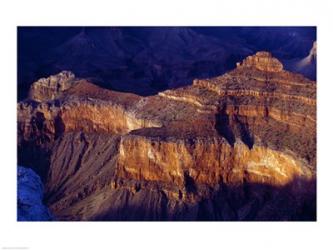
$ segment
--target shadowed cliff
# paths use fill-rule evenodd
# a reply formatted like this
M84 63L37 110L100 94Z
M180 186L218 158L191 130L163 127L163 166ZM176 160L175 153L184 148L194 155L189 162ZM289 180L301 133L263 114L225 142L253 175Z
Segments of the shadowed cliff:
M220 184L214 189L209 189L209 198L203 199L197 202L188 203L182 200L182 195L191 195L191 192L201 192L192 187L187 191L190 193L184 193L176 200L169 199L162 186L153 188L144 187L139 189L135 188L138 184L133 184L128 186L124 183L114 189L102 190L99 193L89 196L59 213L57 220L120 221L238 221L316 221L316 180L306 181L308 180L295 179L292 182L280 187L269 185L254 183L245 183L241 185L230 186L225 184Z

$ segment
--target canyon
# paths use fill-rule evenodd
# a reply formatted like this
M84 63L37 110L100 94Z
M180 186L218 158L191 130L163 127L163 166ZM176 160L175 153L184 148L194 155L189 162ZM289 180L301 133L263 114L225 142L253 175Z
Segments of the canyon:
M74 72L76 77L88 79L98 86L123 92L129 92L145 96L154 95L167 89L190 85L194 79L210 78L221 75L233 69L236 62L258 51L269 51L284 64L285 69L302 74L312 80L316 80L316 58L310 62L308 55L311 51L312 44L316 39L315 27L165 27L144 27L18 27L18 99L23 100L27 95L32 83L43 77L53 75L65 70Z
M260 51L236 64L234 69L220 76L204 79L195 79L191 85L161 91L155 95L143 96L106 89L96 85L88 79L76 77L72 72L66 71L38 80L31 85L28 97L17 104L18 164L29 167L39 174L45 186L44 201L56 220L86 220L90 221L121 220L270 220L316 220L316 82L296 73L285 70L284 65L269 52Z

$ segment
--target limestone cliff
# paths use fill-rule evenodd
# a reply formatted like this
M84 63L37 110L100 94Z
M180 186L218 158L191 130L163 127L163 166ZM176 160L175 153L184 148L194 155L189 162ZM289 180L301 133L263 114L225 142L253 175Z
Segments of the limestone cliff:
M58 219L71 220L284 220L315 220L316 138L316 83L300 75L285 71L282 64L268 52L259 52L237 64L236 69L216 78L195 80L191 86L165 91L153 96L145 97L103 89L83 79L78 79L66 72L67 77L64 81L64 73L41 80L32 85L30 99L18 104L18 131L19 163L27 165L38 165L37 171L44 176L46 188L46 200L52 212Z

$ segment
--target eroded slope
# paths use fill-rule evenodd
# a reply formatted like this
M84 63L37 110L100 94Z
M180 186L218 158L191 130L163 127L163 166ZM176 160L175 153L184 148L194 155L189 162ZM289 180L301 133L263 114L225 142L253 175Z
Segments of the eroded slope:
M33 83L31 99L18 104L18 125L19 159L23 164L38 166L39 173L45 176L47 201L53 213L58 219L75 220L194 220L198 219L219 220L288 220L315 219L316 125L316 83L299 75L283 70L283 64L266 52L259 52L236 65L236 69L214 79L195 80L191 86L162 92L155 96L144 97L102 89L83 79L76 79L69 73L60 73L68 78L54 76L49 80ZM62 88L55 79L60 79Z

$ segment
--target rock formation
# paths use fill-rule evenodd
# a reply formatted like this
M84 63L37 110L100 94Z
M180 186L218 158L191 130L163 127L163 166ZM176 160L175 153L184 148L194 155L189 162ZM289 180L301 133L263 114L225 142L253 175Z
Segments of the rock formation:
M252 67L262 71L273 72L279 72L283 70L283 66L281 62L280 63L278 59L272 57L272 55L268 52L260 51L262 52L257 52L254 56L250 56L245 59L244 59L242 63L237 63L237 67L244 68L248 67L248 69Z
M75 77L73 73L67 71L63 71L56 75L53 75L47 78L43 78L32 84L29 94L30 99L41 102L55 99L64 91L72 86L72 82Z
M19 162L33 167L44 177L46 188L46 202L58 220L316 220L316 83L304 77L284 70L282 64L268 52L259 52L237 64L237 68L217 78L195 80L191 86L161 92L157 95L145 97L103 89L84 79L78 79L66 72L68 81L63 79L64 73L32 84L30 99L18 103L18 142Z
M33 170L20 166L18 166L17 179L18 187L17 196L18 194L17 221L49 221L53 219L47 207L42 202L43 198L44 188L40 178Z

